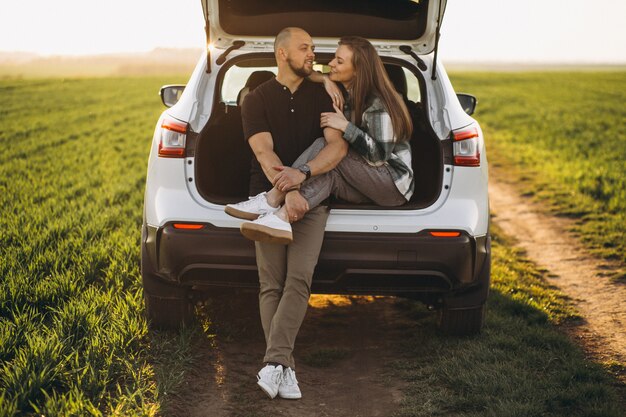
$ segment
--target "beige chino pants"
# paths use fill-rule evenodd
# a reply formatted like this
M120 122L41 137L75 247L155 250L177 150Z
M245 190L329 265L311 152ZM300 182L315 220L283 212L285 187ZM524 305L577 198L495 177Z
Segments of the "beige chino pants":
M261 320L267 346L263 362L275 362L296 369L293 354L296 337L305 316L310 295L311 283L314 269L317 263L323 239L328 213L327 207L320 206L308 212L302 220L292 224L293 242L287 246L263 242L255 242L260 287L259 300Z
M261 319L267 345L264 362L275 362L296 369L293 354L295 340L307 310L313 273L318 260L329 210L324 206L319 206L310 211L299 221L292 224L293 242L287 246L260 242L255 243L260 286L259 301ZM292 166L296 168L313 159L326 144L324 137L318 139L298 157Z

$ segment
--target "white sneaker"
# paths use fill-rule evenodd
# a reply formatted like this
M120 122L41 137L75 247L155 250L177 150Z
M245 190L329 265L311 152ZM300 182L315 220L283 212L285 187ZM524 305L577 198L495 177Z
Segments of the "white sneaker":
M234 217L249 220L256 220L259 216L277 211L280 207L272 207L267 201L266 192L263 192L242 202L234 204L227 204L225 208L226 213Z
M267 365L259 371L257 375L257 383L260 387L271 399L275 398L279 390L280 385L283 377L283 369L282 365L275 366Z
M288 244L292 242L293 238L291 225L287 222L281 219L273 213L269 213L260 217L256 220L242 223L240 227L241 233L247 238L251 240L265 242L280 244Z
M278 390L278 394L280 398L287 399L301 399L302 395L298 385L298 382L295 375L295 371L290 368L286 368L283 373L282 381L279 386Z

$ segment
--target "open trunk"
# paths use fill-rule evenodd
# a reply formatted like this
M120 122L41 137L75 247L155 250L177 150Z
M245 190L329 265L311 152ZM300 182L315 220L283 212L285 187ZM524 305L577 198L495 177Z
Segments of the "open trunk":
M334 45L337 38L347 34L358 35L380 43L399 45L409 45L419 54L428 54L434 50L438 39L437 32L445 10L447 0L277 0L268 1L248 0L202 0L203 9L210 40L221 47L227 47L235 40L241 40L251 44L267 42L272 43L275 36L282 28L290 26L301 27L314 37L319 46L327 41Z
M213 111L210 119L200 134L195 147L195 163L196 185L200 194L208 201L219 204L238 202L248 198L249 175L251 159L254 157L244 137L241 119L241 100L243 95L270 77L276 72L275 63L267 54L250 54L244 60L236 59L228 69L223 69L218 77ZM415 178L415 191L409 203L394 209L417 209L427 207L436 201L440 194L442 185L444 153L442 143L433 131L428 120L424 101L427 94L420 94L423 90L423 80L407 69L400 66L401 61L385 58L384 62L391 79L399 93L404 97L413 119L414 131L411 139L412 155L412 162ZM331 208L344 208L381 209L380 206L365 204L351 204L331 198ZM332 57L319 54L317 58L318 63L328 62Z

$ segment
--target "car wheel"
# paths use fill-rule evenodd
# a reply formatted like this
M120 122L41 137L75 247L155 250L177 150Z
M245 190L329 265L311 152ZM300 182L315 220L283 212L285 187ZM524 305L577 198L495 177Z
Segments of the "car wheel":
M455 336L466 336L478 334L482 328L484 321L485 309L485 305L483 304L477 307L462 309L451 309L443 307L440 311L439 318L439 327L444 334Z
M164 283L158 278L143 274L142 275L144 286L144 298L146 311L149 327L153 329L176 330L183 326L190 324L193 319L193 305L189 297L186 289ZM159 287L159 291L154 291L155 287ZM153 288L147 291L147 287Z
M145 306L149 327L155 329L172 330L176 330L183 326L188 325L193 319L193 304L190 298L190 292L188 288L183 287L166 282L155 274L144 245L145 239L142 239L141 264L141 272L143 284Z
M481 331L484 323L487 296L490 284L491 258L491 239L488 235L486 246L487 255L476 280L478 284L476 288L472 292L457 296L453 298L445 299L439 313L439 327L443 333L455 336L467 336L477 334Z

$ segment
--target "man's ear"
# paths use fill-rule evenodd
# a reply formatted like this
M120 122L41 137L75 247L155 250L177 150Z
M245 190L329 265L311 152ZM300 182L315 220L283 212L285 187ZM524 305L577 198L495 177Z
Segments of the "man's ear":
M286 60L288 55L286 49L282 47L278 48L278 54L277 52L278 57L282 60Z

